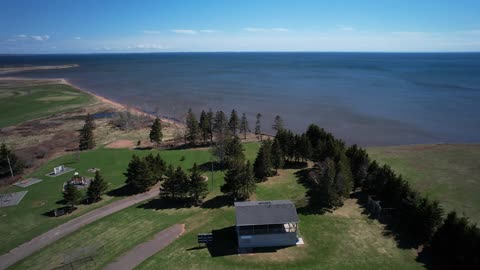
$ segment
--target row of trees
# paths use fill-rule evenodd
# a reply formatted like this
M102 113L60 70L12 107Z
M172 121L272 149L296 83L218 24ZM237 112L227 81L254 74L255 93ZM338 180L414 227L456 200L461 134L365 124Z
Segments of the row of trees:
M195 205L200 205L208 193L208 185L205 177L202 177L196 163L195 162L188 176L179 165L175 170L171 164L167 169L165 174L166 178L162 184L160 191L160 197L170 200L180 201Z
M199 122L191 109L187 112L186 120L185 143L196 144L200 141L205 144L209 142L212 143L214 140L221 141L231 136L235 136L242 134L245 139L250 130L248 120L245 113L243 113L240 119L236 110L232 110L229 120L223 111L214 112L210 110L208 112L202 111L200 115L200 120Z
M445 269L475 269L480 267L480 261L478 255L480 251L480 229L474 224L470 223L466 217L459 217L456 212L450 212L443 220L443 210L437 201L429 199L411 188L408 182L398 175L387 165L381 166L375 161L370 162L368 155L364 149L353 145L347 151L355 181L355 186L360 188L368 194L374 196L382 202L382 206L390 209L394 227L400 235L405 235L414 240L414 244L426 244L425 250L431 254L432 263L438 268Z
M136 193L140 193L146 191L162 179L166 169L166 164L158 153L155 157L153 154L149 154L149 155L143 158L138 157L137 155L133 155L131 161L129 162L127 170L124 174L127 177L126 182L127 186L131 192Z

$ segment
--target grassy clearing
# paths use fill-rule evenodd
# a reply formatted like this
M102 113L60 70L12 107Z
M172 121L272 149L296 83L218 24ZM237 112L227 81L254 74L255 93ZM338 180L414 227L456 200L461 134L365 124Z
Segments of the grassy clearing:
M175 208L159 203L157 199L150 202L134 206L97 221L60 240L13 266L12 269L45 269L57 266L63 255L76 249L93 245L105 245L105 252L98 255L96 262L84 265L84 269L100 269L115 258L137 245L147 240L159 231L175 223L186 223L186 233L165 249L150 258L140 265L138 269L303 269L313 269L321 267L327 269L421 269L421 265L415 261L415 251L397 248L394 239L383 235L383 226L361 214L361 210L354 200L348 200L345 206L332 213L323 215L300 215L300 232L306 242L306 246L281 249L274 252L238 256L228 252L228 248L223 250L224 254L217 254L213 257L207 248L198 248L196 241L196 233L228 228L234 224L234 207L217 205L206 208ZM305 204L305 188L296 181L295 170L280 170L280 174L259 185L254 196L257 200L288 199L295 201L298 207ZM163 151L162 156L168 161L189 168L193 162L202 163L208 161L210 157L207 150ZM223 173L217 172L215 176L215 184L212 191L207 198L207 205L220 194L219 187L223 182ZM253 159L258 148L258 144L245 144L247 157ZM118 157L123 156L133 151L104 149L96 152L115 152ZM185 156L185 161L180 162L181 156Z
M398 173L402 174L414 187L428 195L430 197L439 200L446 210L454 210L463 212L478 224L480 220L480 178L480 145L416 145L414 146L382 147L373 147L367 149L370 156L378 162L388 164Z
M109 185L110 191L124 185L125 178L123 174L133 154L144 156L150 153L155 153L159 151L133 151L125 149L106 149L102 148L97 150L84 152L79 155L69 155L51 161L29 176L44 180L25 189L13 186L0 191L4 193L25 190L29 191L20 204L12 207L0 208L0 233L2 237L0 244L0 253L4 253L11 249L56 226L70 219L118 199L117 197L106 196L102 202L91 205L80 205L78 210L71 215L57 218L47 217L45 213L60 206L62 195L61 191L63 183L73 176L74 171L54 178L44 176L56 166L63 165L74 168L82 175L94 177L92 173L87 173L88 169L93 167L100 168L102 174ZM159 152L164 160L168 163L188 169L192 167L194 162L200 164L208 162L212 156L206 148L201 150L168 150ZM244 145L246 149L246 155L250 158L254 157L259 147L257 143L249 143ZM214 172L213 189L219 193L219 187L223 182L223 172ZM211 185L211 173L208 173L209 179Z
M0 84L0 101L2 105L0 108L0 128L18 124L30 120L82 107L95 102L95 98L93 96L83 93L68 85L62 84L47 84L16 87L8 84Z

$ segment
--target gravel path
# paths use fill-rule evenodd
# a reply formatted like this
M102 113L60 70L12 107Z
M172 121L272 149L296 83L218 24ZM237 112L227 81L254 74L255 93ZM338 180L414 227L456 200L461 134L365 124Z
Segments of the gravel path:
M124 254L115 261L104 268L104 270L127 270L134 269L138 265L145 260L158 252L170 244L185 232L185 228L184 224L176 224L156 234L153 239L147 242L140 244L131 250Z
M40 235L0 256L0 269L5 269L28 256L63 237L79 229L84 226L104 217L121 210L138 203L158 196L158 187L156 184L150 191L140 194L131 196L112 203L91 211L85 214L60 225L49 231Z

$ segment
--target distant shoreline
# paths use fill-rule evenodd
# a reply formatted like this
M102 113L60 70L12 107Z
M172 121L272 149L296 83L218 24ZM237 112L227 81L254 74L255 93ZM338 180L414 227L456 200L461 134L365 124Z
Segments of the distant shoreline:
M80 65L76 64L67 64L69 65L64 65L44 66L36 66L6 67L0 67L0 75L5 74L9 74L13 73L29 71L38 70L57 69L62 69L78 67Z
M64 78L46 79L42 79L22 77L0 77L0 80L20 80L39 81L46 82L54 84L63 84L68 85L72 87L81 92L83 92L94 97L101 102L106 103L119 110L125 110L130 111L136 114L145 116L154 119L158 116L146 112L138 108L130 106L125 105L100 95L94 93L88 90L82 88L72 83ZM163 117L159 117L162 121L171 124L183 126L183 123L170 119Z

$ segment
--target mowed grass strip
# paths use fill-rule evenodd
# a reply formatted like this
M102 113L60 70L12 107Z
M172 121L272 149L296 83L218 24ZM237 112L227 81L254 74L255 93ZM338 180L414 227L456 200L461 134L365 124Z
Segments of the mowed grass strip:
M90 168L100 168L102 176L109 184L109 191L122 187L125 182L124 173L133 154L144 156L159 153L166 162L175 166L181 166L185 169L190 169L195 161L199 165L209 162L213 158L209 149L173 150L158 151L154 150L140 150L134 151L126 149L111 149L101 148L96 150L65 156L51 161L27 177L43 179L40 183L24 188L13 186L2 189L1 193L17 192L23 190L29 191L19 205L11 207L0 208L0 233L2 237L0 244L0 253L2 254L66 221L121 198L113 196L105 196L101 202L89 205L78 205L79 209L69 215L57 218L45 216L46 213L61 206L63 183L72 177L76 170L80 175L93 177L93 173L86 172ZM224 172L218 171L214 172L212 189L212 173L207 171L202 174L209 176L209 188L213 191L212 196L220 193L219 188L223 183ZM60 165L75 168L75 171L53 178L44 175L52 171L54 167ZM250 159L254 158L259 147L259 143L248 143L244 145L246 156Z
M433 199L437 199L447 211L451 210L455 210L460 213L464 213L474 222L480 223L480 144L468 144L462 145L458 144L452 145L445 144L443 145L420 145L388 147L370 147L367 150L371 158L376 160L381 164L387 164L391 166L393 170L405 177L414 187Z
M88 94L82 92L66 84L45 84L43 85L37 85L18 87L0 87L0 101L2 105L0 108L0 128L10 126L34 119L82 107L91 104L95 102L95 98Z

